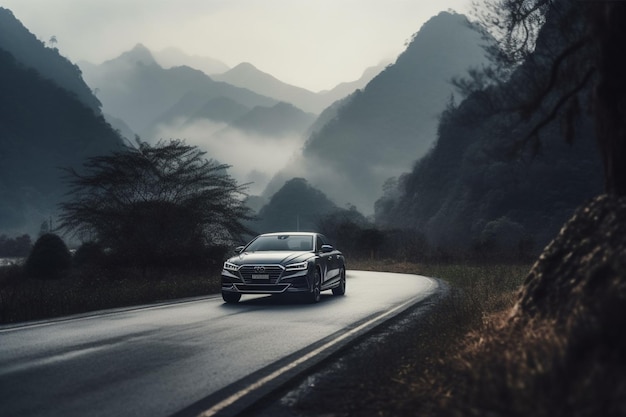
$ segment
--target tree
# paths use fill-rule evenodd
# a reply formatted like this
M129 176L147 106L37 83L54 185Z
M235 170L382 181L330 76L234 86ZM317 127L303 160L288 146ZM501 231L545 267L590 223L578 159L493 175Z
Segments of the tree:
M626 57L623 52L626 48L626 3L617 1L524 0L487 0L483 9L475 9L480 21L499 41L489 49L493 65L487 72L491 79L515 74L521 64L529 58L539 42L547 43L542 49L549 53L532 58L547 61L551 69L548 76L525 83L523 104L519 109L522 116L528 118L542 110L544 114L526 138L538 142L538 134L545 125L557 118L563 119L567 139L571 141L575 123L582 108L581 92L592 90L589 103L595 120L596 134L603 161L606 193L621 196L626 195L626 78ZM556 37L566 42L550 44ZM555 92L558 99L548 100ZM472 77L477 79L486 75L484 71L480 76Z
M0 257L26 257L31 250L32 246L31 237L27 234L13 238L9 238L4 234L0 236Z
M204 158L204 152L179 140L172 140L168 143L160 142L153 146L137 139L138 148L128 146L112 154L88 159L80 173L74 169L67 169L71 200L61 204L60 228L82 239L96 241L122 259L145 267L150 264L180 262L201 259L208 248L242 240L241 236L250 232L242 222L250 219L249 210L242 202L246 185L239 185L226 172L227 166Z

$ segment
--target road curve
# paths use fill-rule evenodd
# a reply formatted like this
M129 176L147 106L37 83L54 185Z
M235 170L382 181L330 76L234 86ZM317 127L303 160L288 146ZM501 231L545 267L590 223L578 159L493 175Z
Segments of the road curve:
M306 356L321 355L403 309L428 297L438 290L437 281L421 276L358 271L348 271L347 296L339 297L324 293L320 303L311 305L279 300L265 296L245 296L238 305L227 305L218 297L179 303L172 303L10 328L0 328L0 417L19 416L151 416L192 415L203 411L206 416L216 415L253 389L270 383L275 375L281 376L305 365Z

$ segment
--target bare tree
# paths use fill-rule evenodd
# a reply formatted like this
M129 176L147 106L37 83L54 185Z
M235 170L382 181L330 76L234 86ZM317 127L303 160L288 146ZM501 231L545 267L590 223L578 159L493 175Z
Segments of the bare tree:
M199 249L222 245L232 240L240 241L242 234L251 233L243 222L250 219L249 210L241 201L246 185L239 185L226 172L227 166L204 158L205 153L194 147L177 140L152 146L138 140L138 148L127 147L110 155L91 158L85 163L82 171L67 169L69 183L71 187L70 200L62 204L61 229L100 243L127 259L134 259L142 265L183 257Z
M482 77L497 81L503 78L515 76L530 59L549 66L548 77L528 77L523 88L523 99L518 109L523 118L529 119L541 110L542 115L528 135L526 140L538 140L538 134L544 126L558 118L564 122L566 138L571 141L574 123L587 103L594 116L598 144L602 155L606 192L621 196L626 195L626 77L626 55L626 3L618 1L534 0L487 0L481 4L476 4L474 9L479 21L497 41L487 48L493 65L489 69L472 76L482 82L464 85L486 85ZM581 98L586 91L593 91L587 97L588 103L582 102ZM534 53L541 48L542 54Z

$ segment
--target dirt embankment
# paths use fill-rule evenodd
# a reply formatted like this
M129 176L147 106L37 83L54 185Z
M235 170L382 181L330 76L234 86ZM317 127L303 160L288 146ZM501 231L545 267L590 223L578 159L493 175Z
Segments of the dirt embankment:
M448 384L449 396L444 407L446 415L536 416L626 416L626 199L602 195L580 208L543 253L531 270L521 290L516 305L509 311L487 318L487 326L469 337L466 345L455 361L455 376L465 382Z

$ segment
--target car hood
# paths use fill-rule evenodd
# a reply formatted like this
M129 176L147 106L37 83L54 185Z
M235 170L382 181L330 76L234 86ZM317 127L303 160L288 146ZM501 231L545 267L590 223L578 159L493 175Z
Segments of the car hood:
M310 252L294 251L295 252L285 251L262 251L258 252L246 252L230 258L228 262L238 265L247 264L278 264L285 265L297 262L303 262L314 256L314 254Z

